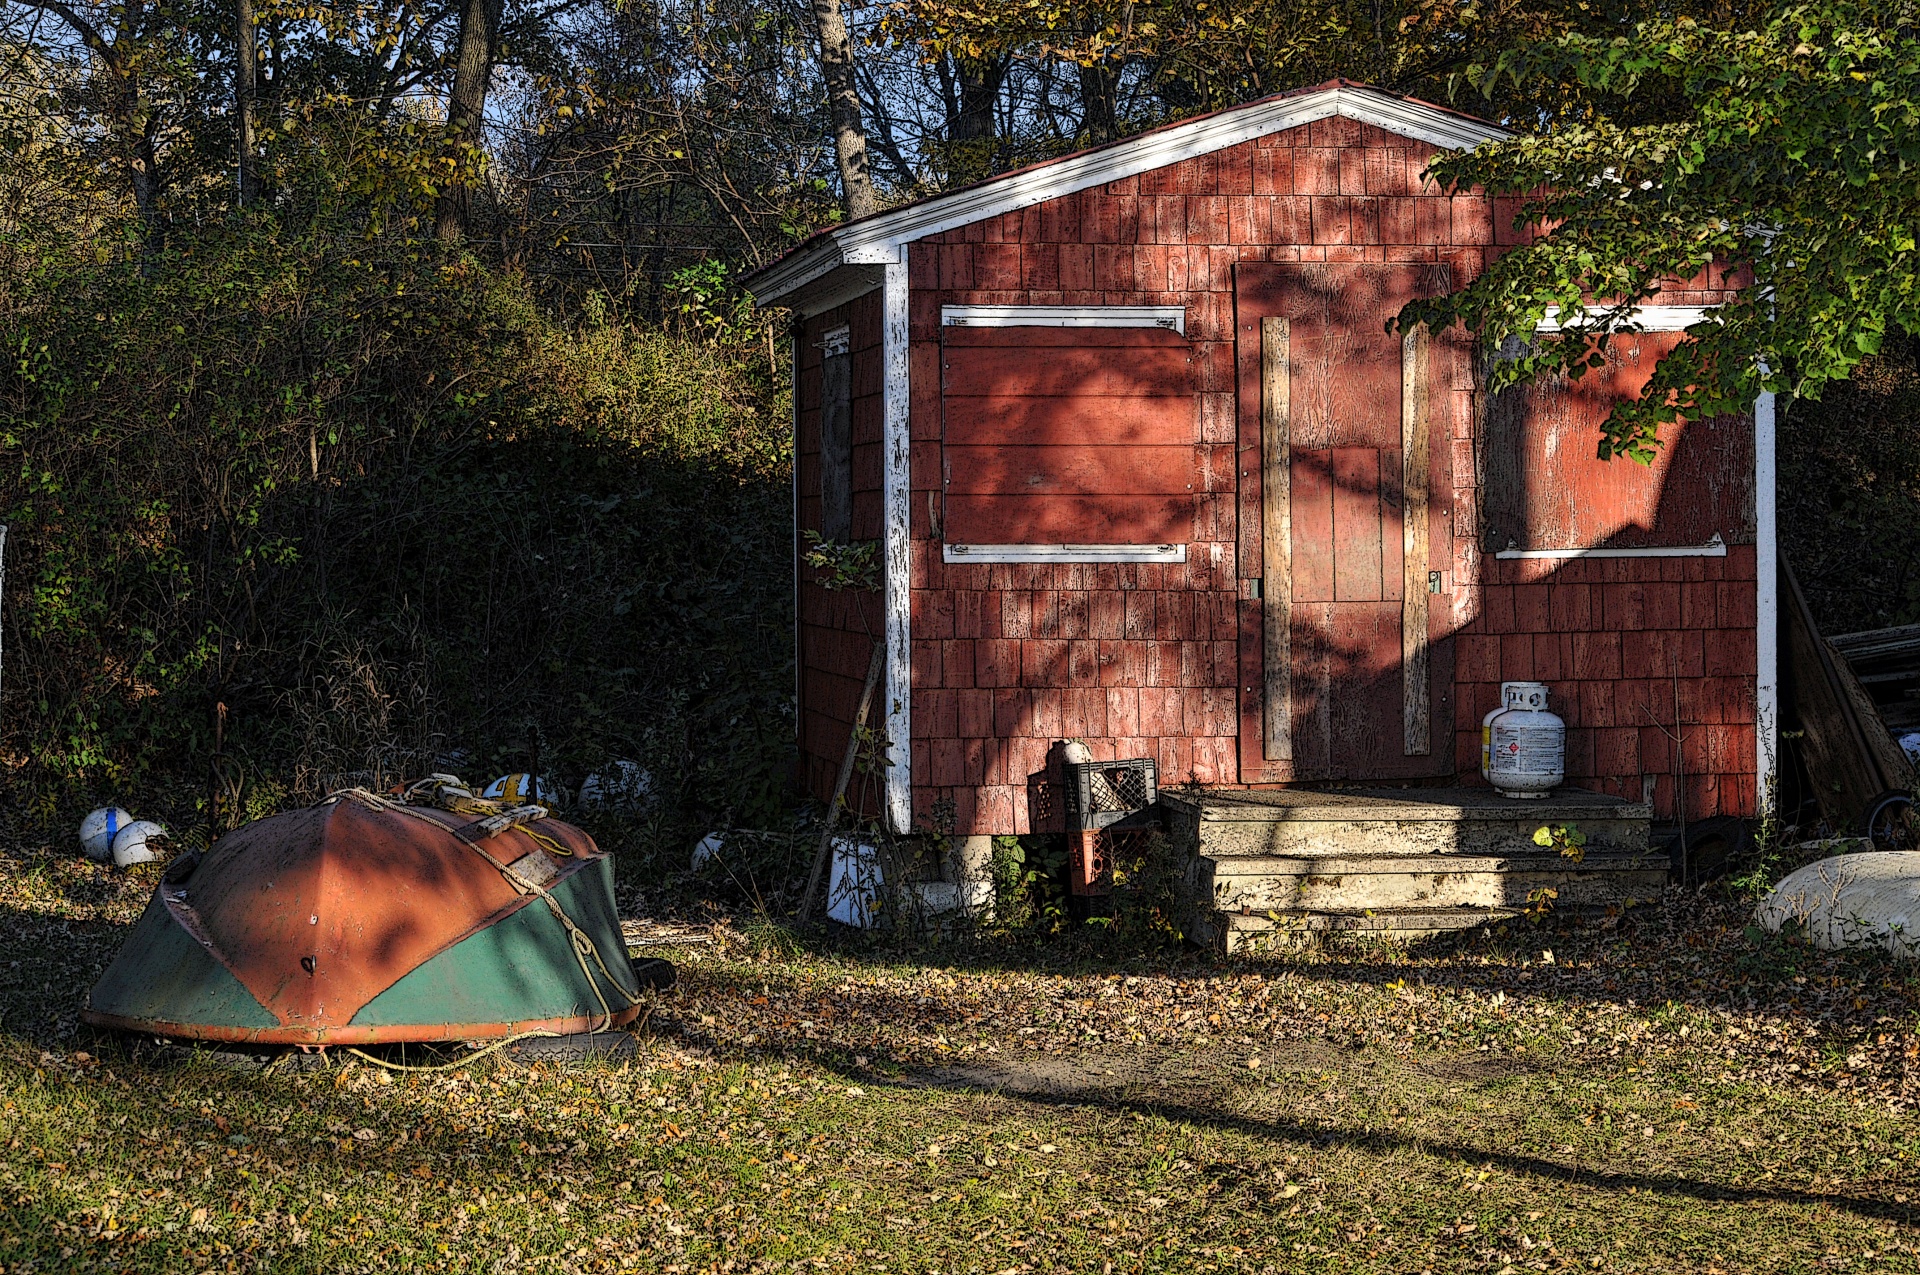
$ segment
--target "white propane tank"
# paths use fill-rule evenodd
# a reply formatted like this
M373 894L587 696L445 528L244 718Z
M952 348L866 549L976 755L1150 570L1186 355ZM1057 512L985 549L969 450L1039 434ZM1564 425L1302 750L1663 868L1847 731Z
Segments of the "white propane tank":
M1483 716L1480 740L1480 773L1482 778L1490 781L1491 729L1494 719L1507 710L1520 706L1522 695L1518 689L1528 684L1516 682L1501 682L1499 690L1499 704Z
M1540 682L1510 682L1518 702L1495 717L1491 724L1489 778L1494 787L1508 797L1528 799L1543 798L1564 781L1565 722L1547 709L1548 687Z

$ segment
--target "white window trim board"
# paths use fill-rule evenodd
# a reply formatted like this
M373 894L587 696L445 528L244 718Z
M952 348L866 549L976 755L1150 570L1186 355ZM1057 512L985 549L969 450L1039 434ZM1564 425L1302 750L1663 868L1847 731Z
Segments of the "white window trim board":
M1182 306L1038 306L1002 305L942 305L941 326L983 328L1044 327L1087 329L1120 328L1155 328L1172 330L1184 335L1186 307Z
M943 561L948 564L1049 564L1100 563L1184 563L1187 559L1186 544L1133 545L1129 544L944 544L942 548Z
M1630 327L1619 330L1631 332L1668 332L1683 331L1710 318L1717 307L1707 306L1673 306L1651 305L1635 308L1628 317ZM1589 323L1567 328L1559 323L1559 307L1548 307L1545 316L1536 326L1535 331L1540 334L1555 334L1570 330L1580 330L1593 325Z
M1717 531L1706 543L1695 546L1608 547L1549 549L1522 549L1512 546L1493 555L1500 560L1540 559L1559 560L1601 558L1648 558L1727 557L1727 545Z

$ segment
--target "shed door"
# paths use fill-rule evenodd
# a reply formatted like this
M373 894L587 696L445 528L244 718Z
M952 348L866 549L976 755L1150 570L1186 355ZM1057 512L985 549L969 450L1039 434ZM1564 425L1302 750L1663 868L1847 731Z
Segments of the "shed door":
M1238 403L1242 457L1241 575L1261 581L1240 603L1242 781L1381 780L1452 772L1451 646L1442 641L1449 537L1444 498L1450 487L1444 404L1452 386L1451 347L1430 341L1424 330L1402 337L1384 326L1406 301L1446 289L1444 268L1427 265L1299 265L1241 266L1236 278Z

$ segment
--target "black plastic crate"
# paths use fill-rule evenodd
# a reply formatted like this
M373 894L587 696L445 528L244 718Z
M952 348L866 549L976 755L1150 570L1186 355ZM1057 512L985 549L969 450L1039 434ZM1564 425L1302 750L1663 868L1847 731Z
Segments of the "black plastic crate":
M1100 829L1128 822L1138 822L1152 811L1158 800L1157 763L1149 758L1063 764L1063 782L1068 829Z

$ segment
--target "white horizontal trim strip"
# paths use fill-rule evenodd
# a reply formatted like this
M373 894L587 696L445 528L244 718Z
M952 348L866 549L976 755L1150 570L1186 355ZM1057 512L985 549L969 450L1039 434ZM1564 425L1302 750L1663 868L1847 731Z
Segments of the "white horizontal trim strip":
M942 305L941 317L942 326L1000 328L1030 326L1070 328L1156 328L1171 329L1184 335L1185 306L1028 306L1006 305Z
M1638 307L1632 311L1626 328L1617 330L1635 330L1651 332L1682 331L1709 318L1717 307L1701 306L1656 306ZM1558 321L1559 307L1548 307L1545 316L1536 327L1536 333L1551 334L1566 330ZM1593 324L1581 324L1584 328Z
M987 563L1184 563L1186 559L1186 544L1137 545L1123 544L945 544L943 548L943 561L950 564Z
M1719 533L1715 533L1706 544L1695 546L1670 546L1631 548L1587 548L1523 550L1511 547L1495 554L1497 559L1666 558L1689 557L1726 557L1728 548Z

